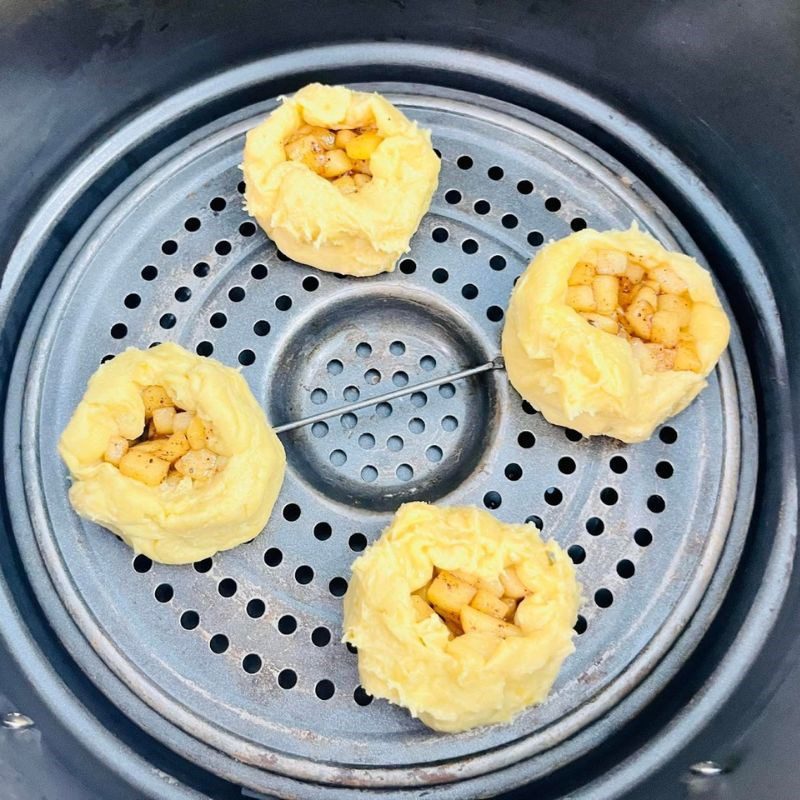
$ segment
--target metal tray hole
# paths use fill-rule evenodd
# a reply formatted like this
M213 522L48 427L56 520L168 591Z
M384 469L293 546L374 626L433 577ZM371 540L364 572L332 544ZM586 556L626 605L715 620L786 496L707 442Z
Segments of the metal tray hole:
M338 576L329 581L329 592L335 597L341 597L345 595L349 584L345 578Z
M585 524L586 529L589 534L593 536L599 536L604 532L605 526L603 520L596 516L588 519Z
M664 426L659 432L659 437L662 442L666 444L672 444L676 442L678 438L678 434L674 427L668 426Z
M138 307L141 302L141 296L135 293L132 293L127 295L124 299L124 304L126 308L130 309L134 309Z
M210 201L209 206L212 211L219 213L225 209L227 205L227 201L223 197L217 196Z
M269 271L267 266L261 263L257 263L251 268L250 273L253 279L258 280L263 280L268 277Z
M372 465L366 465L361 469L360 475L362 480L367 483L371 483L375 481L378 477L378 470Z
M309 565L301 565L296 569L294 574L295 580L298 584L305 585L310 584L314 577L314 570Z
M669 462L665 461L661 461L656 464L655 470L658 477L666 480L672 477L674 473L674 466Z
M506 259L501 255L496 254L491 257L489 261L489 264L492 270L497 271L501 271L505 269L507 265Z
M190 217L185 220L184 225L185 229L189 232L195 232L199 230L201 226L201 222L199 218L195 217Z
M594 597L595 604L599 607L604 609L610 607L613 603L614 598L612 592L606 588L600 588L595 592Z
M315 695L322 700L328 700L332 698L335 692L335 687L332 681L328 679L322 679L315 685Z
M404 463L399 465L396 469L395 473L398 479L405 482L409 481L413 478L414 474L414 469L408 464Z
M443 457L443 451L441 447L434 445L426 449L426 459L432 463L437 463L441 461Z
M142 574L149 572L153 565L152 560L143 554L138 554L133 560L132 564L135 571Z
M348 412L340 416L340 422L342 427L346 430L351 430L356 427L358 421L358 417L353 412ZM390 412L391 414L391 406L389 406Z
M125 338L128 332L127 326L123 323L116 323L111 327L110 331L112 338L119 340Z
M651 495L647 501L647 508L653 513L662 513L666 507L666 503L663 497L659 495Z
M154 591L154 595L157 601L161 603L167 603L173 598L174 594L173 588L170 584L164 583L158 585Z
M316 628L312 631L311 638L313 644L317 647L326 647L330 642L332 637L329 629L321 626Z
M284 635L292 635L297 629L297 621L292 615L283 615L278 621L277 626L280 633Z
M635 575L635 567L632 561L628 559L624 559L619 561L616 567L617 574L624 579L629 579Z
M399 268L401 273L406 275L410 275L415 272L417 267L416 263L413 259L407 258L400 262Z
M365 707L371 704L374 698L361 686L359 686L354 690L353 698L357 705Z
M212 558L208 558L200 560L194 563L193 567L197 573L206 573L210 571L213 565L213 561Z
M364 380L367 385L376 385L381 382L382 376L379 370L373 368L367 370L364 374Z
M237 359L240 365L245 366L251 366L256 360L256 356L253 350L248 349L244 349L238 353Z
M628 467L628 463L624 457L618 455L611 458L609 464L612 471L617 474L623 474L627 471Z
M562 502L563 498L563 494L558 487L550 487L545 490L544 495L545 502L549 505L556 506Z
M486 311L486 315L489 320L493 322L499 322L503 319L504 313L503 309L501 307L494 305L488 307Z
M576 544L568 547L567 554L575 565L583 563L586 557L586 550L581 546Z
M526 179L518 182L517 185L517 190L520 194L527 195L532 193L534 188L533 183Z
M514 229L519 225L519 221L516 215L509 213L503 215L501 219L501 223L505 229Z
M506 465L504 472L506 478L511 481L516 481L520 479L523 475L523 471L520 465L512 462Z
M283 554L280 549L273 547L267 550L264 555L264 561L266 565L273 568L279 566L283 559Z
M195 264L192 271L195 276L199 278L204 278L208 276L210 272L210 267L208 263L202 261ZM148 280L152 280L152 278L145 278L145 270L142 270L142 277ZM148 269L147 267L144 269Z
M299 519L301 515L301 509L299 505L294 503L290 503L285 505L282 512L284 519L290 522L293 522Z
M455 205L461 202L462 196L460 192L455 189L450 189L445 194L445 199L448 204Z
M316 438L324 438L328 434L329 430L329 426L324 422L318 422L313 424L311 429L312 435Z
M241 223L238 229L240 235L244 237L248 237L253 236L256 232L256 227L251 221L246 221Z
M180 626L186 630L193 630L198 627L200 619L199 614L193 610L187 610L182 613L180 619Z
M224 578L219 583L217 588L220 595L225 598L230 598L238 591L238 583L233 578Z
M451 415L446 415L448 416L443 417L441 423L442 428L447 432L451 432L455 431L458 427L459 423L457 418Z
M262 669L262 660L260 656L254 653L249 653L242 659L242 667L245 672L249 674L256 674Z
M246 604L246 613L250 618L257 619L263 616L266 610L265 602L259 598L253 598Z
M285 690L291 690L297 683L297 674L292 669L283 669L278 676L278 685Z
M573 458L567 456L559 458L558 464L558 468L561 473L567 475L573 474L576 469L576 463Z
M404 446L404 441L402 437L397 435L392 435L387 440L387 447L390 451L394 452L398 452L402 450Z
M204 340L197 344L196 349L197 354L204 357L208 357L212 355L214 351L214 346L210 341Z
M585 633L588 627L586 619L582 615L578 615L575 625L573 627L574 631L579 635L581 635Z
M496 510L502 505L502 496L496 491L492 490L485 494L483 500L485 507L491 510Z
M609 506L614 505L618 502L619 496L617 491L610 487L606 487L600 491L600 501Z
M324 541L330 538L332 534L332 526L327 522L319 522L314 527L313 533L315 538L320 541Z
M528 244L534 247L537 247L542 245L544 241L544 237L542 233L538 231L532 231L528 233L527 240Z
M362 533L358 532L353 534L349 537L348 544L351 550L355 552L361 552L365 550L368 542L366 536Z
M431 355L424 355L420 360L420 366L423 370L428 371L432 371L436 366L436 359Z
M640 528L635 531L634 538L635 543L641 547L649 547L653 540L653 535L647 528Z
M229 640L227 636L223 634L214 634L209 641L209 647L214 654L223 654L229 649Z
M174 255L178 250L178 245L176 241L170 239L163 242L161 246L161 251L166 255Z
M246 292L244 288L240 286L233 286L228 292L228 297L230 301L235 303L242 302L246 296Z
M559 198L555 197L548 197L545 201L545 209L551 212L556 212L560 210L562 204Z

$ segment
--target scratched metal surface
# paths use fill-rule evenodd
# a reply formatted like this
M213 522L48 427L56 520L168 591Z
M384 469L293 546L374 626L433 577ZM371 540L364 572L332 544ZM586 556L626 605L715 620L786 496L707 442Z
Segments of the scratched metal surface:
M583 226L626 227L635 219L669 245L700 256L687 234L649 192L603 153L546 121L471 97L423 87L391 98L431 131L443 161L439 190L397 272L368 280L342 279L286 261L242 211L239 164L244 132L274 104L263 103L199 131L140 170L96 213L62 258L34 310L15 368L16 384L27 389L10 397L8 440L21 454L9 473L9 490L27 498L12 509L24 559L46 610L78 662L99 655L105 668L89 674L113 701L127 692L160 717L150 732L169 742L172 725L233 762L264 766L282 775L336 785L419 786L484 773L543 752L583 729L630 692L668 652L701 600L730 530L742 448L755 447L748 372L738 336L700 399L645 444L628 447L607 439L585 441L544 421L495 372L331 420L284 436L290 469L267 530L250 543L188 568L151 564L70 510L66 496L67 476L54 445L97 364L126 347L171 340L241 368L275 424L488 360L498 351L502 316L514 280L543 242ZM510 725L444 737L431 732L400 709L365 696L358 684L357 658L340 643L341 599L353 558L379 535L397 504L413 498L480 505L508 521L528 521L571 550L585 594L575 647L547 701Z

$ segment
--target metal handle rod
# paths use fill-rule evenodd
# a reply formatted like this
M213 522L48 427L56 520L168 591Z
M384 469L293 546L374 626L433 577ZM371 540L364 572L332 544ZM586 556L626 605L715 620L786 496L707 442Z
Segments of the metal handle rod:
M359 401L274 427L275 434L281 434L287 432L346 413L358 410L409 395L415 392L422 391L496 369L504 369L505 363L502 356L498 356L491 361L484 364L444 376L439 377L414 385L409 385L393 391Z

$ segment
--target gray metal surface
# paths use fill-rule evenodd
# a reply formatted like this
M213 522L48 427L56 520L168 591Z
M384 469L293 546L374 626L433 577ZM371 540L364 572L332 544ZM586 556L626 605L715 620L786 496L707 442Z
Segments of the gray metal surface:
M79 662L85 645L70 640L76 626L109 668L91 676L115 700L121 682L168 722L232 758L303 779L376 786L420 785L488 772L555 746L619 703L663 659L702 599L728 535L739 548L748 513L731 529L742 449L752 470L756 444L748 371L738 336L703 396L648 444L627 447L608 440L580 441L531 412L496 372L284 436L291 466L273 520L257 540L193 568L147 564L99 528L78 520L66 503L66 477L54 444L98 362L125 347L171 339L232 364L239 363L276 424L397 386L486 361L497 352L502 312L514 279L544 239L566 235L572 226L619 227L637 219L666 243L699 256L689 237L646 190L596 149L535 119L526 122L482 105L421 91L393 99L432 130L444 158L440 189L399 271L367 281L338 278L285 262L260 232L250 232L237 189L242 133L269 107L269 103L199 132L127 183L64 256L30 319L28 349L17 358L15 386L28 388L9 397L7 452L22 454L9 472L9 490L28 500L12 509L24 559L45 607ZM340 598L350 563L365 543L377 537L394 507L407 499L488 505L504 520L532 520L573 552L586 593L577 646L548 701L510 726L446 737L433 734L401 711L358 693L355 657L340 643ZM749 488L738 501L749 510ZM169 727L151 731L167 739Z

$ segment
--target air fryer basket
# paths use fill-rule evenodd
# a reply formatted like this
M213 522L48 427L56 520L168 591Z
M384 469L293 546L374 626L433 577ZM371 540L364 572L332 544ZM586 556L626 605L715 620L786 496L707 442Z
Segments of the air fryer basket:
M10 531L27 582L3 603L36 602L62 649L102 696L162 747L249 792L295 797L343 796L355 788L384 797L487 796L548 776L603 744L661 696L707 634L737 570L758 494L786 492L783 509L758 507L757 530L774 541L763 589L750 608L760 624L732 646L705 689L649 742L665 756L725 693L755 655L784 592L794 530L792 468L773 425L787 418L785 386L764 380L786 371L774 301L757 255L717 202L672 154L590 95L530 69L434 47L360 45L316 48L225 71L133 117L58 183L31 221L8 264L3 300L8 311L32 300L26 320L8 313L4 336L15 352L7 383L4 452ZM503 311L515 279L542 243L583 227L627 227L632 221L709 265L729 299L734 329L730 348L700 399L641 446L591 440L550 425L494 371L329 419L284 435L290 469L273 518L261 537L188 568L154 564L74 515L66 499L66 475L53 446L97 364L125 348L169 340L238 365L275 424L486 362L498 353ZM396 505L414 499L482 505L508 521L528 521L569 549L585 591L576 645L549 699L510 725L450 737L433 734L396 707L371 699L358 684L355 655L341 643L341 603L352 561L382 530ZM381 91L431 131L443 168L435 199L397 272L370 280L344 279L290 263L242 211L240 160L244 132L275 105L277 95L317 77ZM3 630L18 657L37 637L7 614ZM755 362L735 323L762 319ZM467 69L485 76L479 92L444 87ZM54 664L45 651L27 665L46 685ZM593 142L576 131L603 129Z

